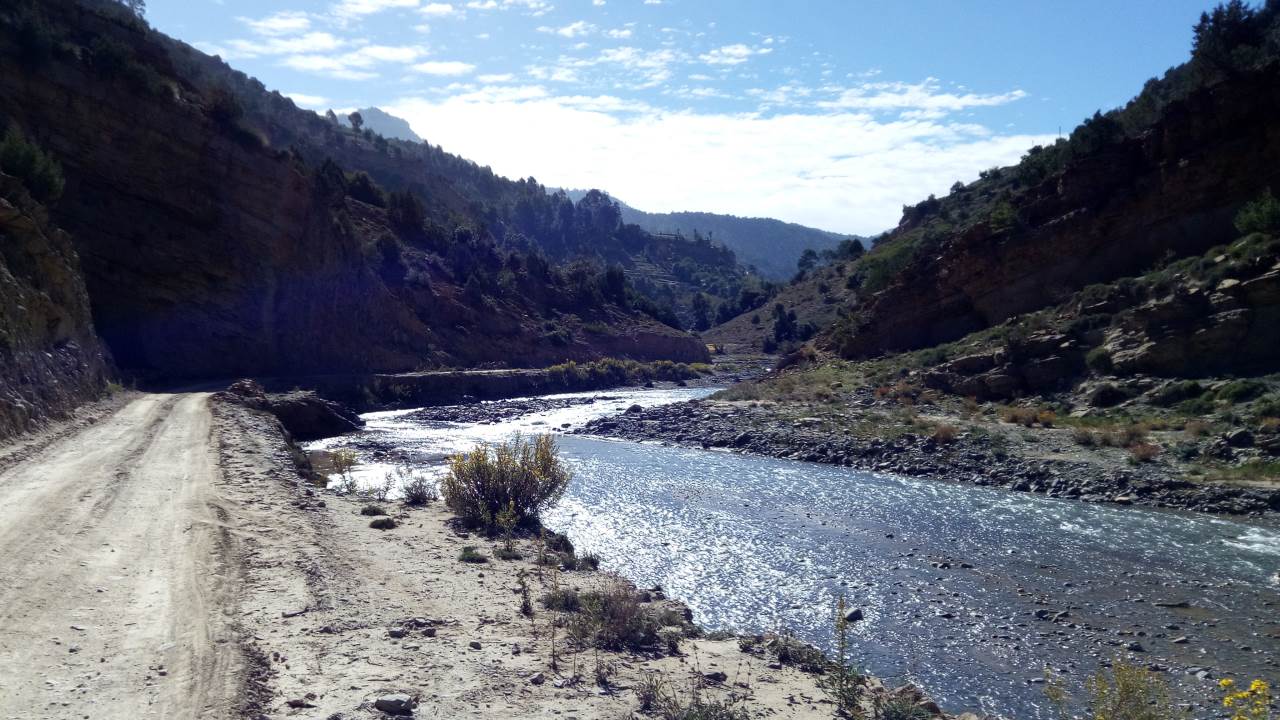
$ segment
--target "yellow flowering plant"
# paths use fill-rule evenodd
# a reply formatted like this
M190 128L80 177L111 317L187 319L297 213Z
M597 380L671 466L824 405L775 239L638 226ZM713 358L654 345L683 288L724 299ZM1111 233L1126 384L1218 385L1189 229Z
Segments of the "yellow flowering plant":
M1271 699L1269 683L1260 679L1253 680L1246 689L1238 689L1234 680L1227 678L1219 681L1219 686L1224 694L1222 702L1224 707L1231 711L1231 720L1271 720Z

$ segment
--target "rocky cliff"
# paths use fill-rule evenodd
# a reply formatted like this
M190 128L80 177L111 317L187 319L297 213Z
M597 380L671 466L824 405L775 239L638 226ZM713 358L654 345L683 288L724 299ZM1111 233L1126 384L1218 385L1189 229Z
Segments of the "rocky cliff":
M599 303L565 312L556 288L540 293L469 291L449 257L404 243L383 210L343 192L341 174L271 145L263 130L239 121L237 101L198 83L174 63L169 42L111 3L54 0L19 4L0 14L0 96L5 97L4 115L32 133L64 165L67 187L53 215L71 234L79 251L96 327L124 371L149 379L407 370L429 365L489 363L525 365L599 356L616 347L595 344L583 325L626 326L635 342L615 344L637 358L702 359L707 351L694 339L628 309ZM551 323L557 343L546 341Z
M1142 272L1162 258L1197 254L1237 237L1231 221L1240 206L1280 180L1280 65L1274 64L1198 90L1166 108L1159 120L1138 137L1126 138L1074 159L1038 183L1008 195L1001 218L963 225L928 251L917 252L883 289L863 297L863 304L831 341L847 357L862 357L935 345L1060 301L1084 286ZM898 235L909 233L928 209L906 215ZM892 252L893 237L877 253Z
M108 378L108 358L94 331L87 294L79 271L79 260L66 233L49 224L43 208L31 199L18 179L0 173L0 439L33 429L46 419L60 417L78 405L102 394Z

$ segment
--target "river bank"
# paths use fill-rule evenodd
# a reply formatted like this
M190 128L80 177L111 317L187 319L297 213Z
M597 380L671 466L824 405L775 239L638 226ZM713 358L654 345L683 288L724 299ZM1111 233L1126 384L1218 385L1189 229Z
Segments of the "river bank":
M1261 514L1280 510L1280 488L1205 483L1188 480L1164 461L1135 463L1126 448L1081 447L1072 428L1030 427L972 413L960 416L941 407L904 410L893 398L877 398L867 388L858 401L838 408L824 403L781 403L711 399L637 410L619 417L598 419L574 432L639 441L663 441L691 447L711 448L985 486L998 487L1084 501L1143 505L1228 514Z
M259 507L275 515L270 533L259 534L244 566L253 599L245 605L244 621L253 659L254 711L268 716L306 709L321 716L383 717L379 703L408 703L422 717L618 718L648 707L660 717L662 702L723 707L724 717L746 717L743 712L786 718L831 717L835 708L816 684L820 676L778 659L779 637L740 642L735 636L706 634L688 621L690 611L657 588L641 590L620 575L564 560L548 565L537 562L544 550L536 538L516 538L513 559L499 559L502 542L460 529L439 502L422 507L321 490L301 477L285 435L272 417L234 403L215 403L221 465L236 470L236 485L259 488ZM627 650L586 648L573 640L576 613L547 607L544 597L565 591L580 597L617 592L636 599L635 610L653 619L659 643ZM890 689L867 678L866 702L902 703L941 718L939 709L913 686ZM465 563L459 556L470 546L486 561ZM392 519L393 529L373 529L371 520ZM526 592L533 609L526 615L521 606ZM373 504L385 514L368 515Z
M1105 503L1084 503L992 488L874 473L840 466L561 434L561 453L576 475L565 498L547 516L547 524L602 560L600 565L645 586L658 584L688 605L702 626L752 634L787 629L806 642L832 651L831 607L841 594L865 616L853 626L851 642L857 661L877 676L924 686L945 708L970 708L1007 717L1046 717L1040 680L1047 665L1074 687L1116 658L1151 668L1169 681L1176 697L1200 714L1212 714L1217 678L1238 673L1267 678L1275 669L1280 628L1270 616L1280 578L1274 574L1280 535L1266 525ZM354 472L360 484L372 487L400 463L440 473L447 455L516 433L559 432L697 404L715 388L668 388L635 388L366 414L363 431L307 445L314 452L342 447L356 450L362 465Z

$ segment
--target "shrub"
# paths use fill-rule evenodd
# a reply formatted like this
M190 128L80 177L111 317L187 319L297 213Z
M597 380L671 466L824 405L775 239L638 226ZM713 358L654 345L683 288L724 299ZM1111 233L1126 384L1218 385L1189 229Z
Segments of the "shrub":
M952 443L957 439L959 431L955 426L947 424L940 424L935 426L932 436L935 441L939 443L946 444Z
M1165 720L1183 715L1171 704L1167 687L1159 677L1145 668L1116 661L1110 671L1102 670L1086 681L1085 685L1089 700L1090 715L1097 720Z
M602 593L596 592L584 593L581 597L580 621L586 621L595 635L588 640L593 647L609 650L635 650L653 646L657 643L659 626L655 619L642 606L636 593L625 587L618 586Z
M544 607L549 610L561 612L577 612L581 606L581 602L579 594L575 590L567 589L557 589L545 594L541 600Z
M396 521L392 518L387 516L383 516L377 518L370 522L369 527L374 529L385 530L394 529L397 525Z
M1134 423L1111 431L1102 436L1102 444L1113 447L1131 447L1137 444L1145 442L1149 429L1146 425L1139 423Z
M1099 346L1089 351L1086 355L1086 365L1094 372L1098 374L1110 374L1114 368L1113 362L1109 351L1104 347Z
M523 555L517 550L513 548L500 547L494 551L494 556L499 559L511 561L523 559Z
M1132 459L1138 462L1151 462L1160 454L1161 450L1160 446L1152 443L1138 443L1130 446L1129 449Z
M789 635L775 635L768 638L765 643L766 649L772 653L779 664L794 666L805 672L814 673L822 673L828 668L829 662L820 650Z
M598 570L600 562L599 557L592 553L585 553L578 557L578 568L585 571L594 571Z
M1237 690L1235 681L1229 678L1219 680L1219 687L1223 693L1222 705L1231 711L1231 720L1269 720L1271 716L1271 696L1269 684L1264 680L1256 679L1251 682L1248 688L1241 690Z
M384 509L377 505L369 504L361 508L360 514L366 516L384 516L387 514Z
M1186 436L1192 439L1202 437L1208 434L1210 428L1209 424L1201 420L1190 420L1184 426L1183 431Z
M381 188L372 180L368 174L361 170L348 177L347 194L356 200L379 207L386 207L386 198Z
M885 702L880 711L879 720L928 720L933 717L929 710L909 698L903 697L896 697Z
M559 499L570 481L570 474L557 457L555 440L549 435L540 435L529 441L518 435L507 442L493 446L481 444L470 452L451 457L449 471L442 484L442 494L449 509L473 525L493 527L498 514L510 505L518 523L536 523L542 511Z
M1261 233L1275 233L1280 232L1280 201L1275 198L1269 189L1255 200L1245 204L1237 214L1235 218L1235 226L1242 234Z
M64 182L61 166L37 145L28 141L16 124L11 124L0 142L0 169L9 174L21 179L32 197L41 202L48 203L56 200L60 197L64 187Z
M1150 403L1163 407L1170 407L1182 402L1199 397L1204 393L1204 389L1197 381L1181 381L1168 384L1151 393Z
M476 546L464 546L459 555L458 559L463 562L475 564L486 563L488 558L479 552Z
M413 506L423 506L434 502L439 499L439 493L434 482L422 475L414 472L403 466L395 469L400 481L400 489L404 503Z
M1236 380L1228 383L1216 391L1216 398L1233 403L1246 402L1262 395L1267 389L1266 384L1253 380Z
M1084 428L1075 428L1072 432L1072 437L1075 442L1082 446L1091 447L1098 443L1098 437L1091 431Z
M1052 428L1056 420L1056 414L1051 410L1043 409L1036 412L1036 422L1045 428Z

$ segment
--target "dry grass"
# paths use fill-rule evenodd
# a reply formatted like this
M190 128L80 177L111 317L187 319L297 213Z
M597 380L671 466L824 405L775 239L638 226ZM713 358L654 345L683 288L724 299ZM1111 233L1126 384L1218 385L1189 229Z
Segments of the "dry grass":
M955 441L959 434L959 429L953 425L947 424L939 424L934 427L932 437L935 441L941 444L949 444Z
M1138 462L1149 462L1154 461L1161 451L1161 447L1159 445L1144 442L1131 445L1129 449L1132 459Z
M1053 427L1057 418L1056 413L1047 408L1039 407L1005 407L1000 412L1001 419L1006 423L1017 424L1029 428L1039 425L1045 428Z

